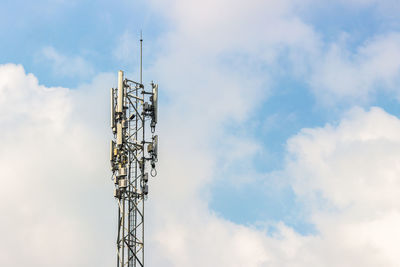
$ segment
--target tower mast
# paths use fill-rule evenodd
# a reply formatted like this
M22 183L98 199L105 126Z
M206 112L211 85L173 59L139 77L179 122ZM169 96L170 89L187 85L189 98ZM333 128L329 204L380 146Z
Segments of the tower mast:
M118 206L117 263L117 267L144 267L144 202L148 194L149 168L150 175L154 177L157 173L155 167L157 160L158 136L154 134L157 121L158 91L158 85L151 82L151 91L146 91L142 81L142 37L140 43L140 82L135 82L124 77L124 72L120 70L118 74L118 88L111 88L111 126L113 133L113 139L111 140L110 155L111 168L115 185L114 193ZM151 134L146 134L149 129Z

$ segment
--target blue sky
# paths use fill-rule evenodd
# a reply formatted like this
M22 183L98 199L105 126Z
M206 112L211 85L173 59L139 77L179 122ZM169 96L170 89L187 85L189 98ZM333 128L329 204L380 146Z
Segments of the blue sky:
M281 1L187 1L179 0L125 1L6 1L0 10L0 105L0 124L4 149L0 154L0 166L10 171L9 176L35 185L42 194L50 184L60 189L53 200L55 206L64 207L61 211L47 207L45 199L37 198L27 186L23 191L29 196L18 204L27 208L17 212L0 206L9 219L7 225L22 219L30 244L23 255L36 266L51 265L44 257L46 248L37 237L48 229L70 233L61 238L60 245L71 247L84 239L83 249L102 242L100 266L113 261L113 241L116 225L111 215L116 210L106 161L108 144L108 88L115 86L116 72L121 68L133 79L137 78L139 62L139 37L142 30L144 39L144 77L146 84L153 80L159 82L161 97L159 130L161 151L159 176L151 184L148 206L149 246L157 255L149 261L150 266L186 266L193 260L200 266L326 266L398 266L400 259L389 245L400 238L393 226L398 222L400 208L392 198L400 189L397 155L400 108L400 4L393 0ZM60 266L85 266L97 252L89 249L88 255L72 250L75 260L61 259ZM22 164L17 158L7 156L10 150L28 156L20 173L13 173L11 168ZM41 159L33 156L38 144L44 144L43 152L62 154L58 157L45 156ZM0 265L8 266L11 257L0 255ZM80 240L82 232L98 221L102 221ZM55 180L46 172L47 167L60 174ZM215 244L216 255L206 247L210 242ZM8 256L17 251L11 246L5 250ZM371 251L376 253L367 259L359 257ZM72 181L83 183L78 191ZM4 192L4 204L12 197ZM75 196L77 202L69 203L69 196ZM13 140L19 140L17 147L10 146ZM13 266L25 265L23 259ZM4 188L9 183L3 178ZM45 210L46 216L36 210Z

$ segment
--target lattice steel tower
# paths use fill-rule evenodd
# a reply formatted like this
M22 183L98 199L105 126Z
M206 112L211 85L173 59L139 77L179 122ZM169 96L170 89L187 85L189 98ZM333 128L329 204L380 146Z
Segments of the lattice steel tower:
M158 85L151 82L151 91L146 91L142 81L142 40L140 40L141 53L140 60L140 81L136 82L125 78L122 71L118 71L118 85L117 89L111 88L111 126L114 137L111 143L110 154L111 168L115 186L114 195L118 203L118 226L117 249L117 267L139 267L144 266L144 201L147 197L149 175L147 171L150 167L150 175L154 177L157 173L155 167L157 159L158 136L154 134L157 121Z

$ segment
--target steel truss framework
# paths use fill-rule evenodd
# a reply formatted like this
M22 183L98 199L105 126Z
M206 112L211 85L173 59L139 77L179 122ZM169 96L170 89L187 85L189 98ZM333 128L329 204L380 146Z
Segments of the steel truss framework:
M118 76L118 89L111 89L111 125L114 135L114 140L111 141L111 157L110 157L115 187L114 195L118 202L118 226L117 249L117 267L131 267L144 266L144 201L147 197L148 191L148 180L147 165L151 166L151 175L156 176L155 163L157 160L157 136L153 134L157 120L156 114L158 85L152 83L152 92L146 92L142 83L135 82L124 78L121 70ZM151 128L151 134L148 132Z

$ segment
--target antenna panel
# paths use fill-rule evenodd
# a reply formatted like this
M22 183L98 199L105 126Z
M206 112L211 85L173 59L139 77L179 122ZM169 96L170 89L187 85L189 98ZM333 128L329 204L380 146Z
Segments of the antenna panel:
M157 158L158 152L158 135L155 135L153 138L153 153L155 156L155 158Z
M110 161L113 166L113 162L115 157L114 153L115 147L115 143L112 139L110 145Z
M120 146L122 145L123 141L123 130L121 122L118 122L117 125L117 145Z
M123 111L124 93L123 75L123 71L120 70L118 73L118 93L117 108L117 112L118 112L122 113Z
M114 133L115 123L115 111L114 94L114 90L115 89L111 88L110 93L110 97L111 99L110 104L111 108L110 106L111 119L110 117L111 121L111 127L113 130Z
M153 119L155 123L157 123L158 111L158 84L154 84L152 90L153 90L152 94L153 92L153 110L154 114Z

